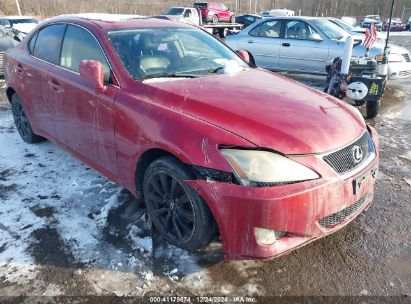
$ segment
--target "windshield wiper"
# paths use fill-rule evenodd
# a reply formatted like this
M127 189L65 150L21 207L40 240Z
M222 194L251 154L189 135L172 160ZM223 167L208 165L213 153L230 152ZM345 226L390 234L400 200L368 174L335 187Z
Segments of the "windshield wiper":
M196 73L197 73L201 75L208 74L213 74L217 73L221 70L224 69L225 66L218 66L220 67L209 69L196 71Z
M157 74L153 74L136 77L134 77L134 79L139 80L144 80L156 78L195 78L199 76L191 74L173 73L159 73Z

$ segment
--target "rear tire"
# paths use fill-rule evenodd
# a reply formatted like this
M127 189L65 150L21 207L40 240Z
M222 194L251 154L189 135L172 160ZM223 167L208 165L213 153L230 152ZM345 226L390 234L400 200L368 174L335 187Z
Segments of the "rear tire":
M230 18L230 23L235 23L235 17L233 14Z
M194 251L205 246L211 241L214 231L214 221L211 213L207 205L192 187L185 183L185 180L189 180L194 178L193 173L183 164L173 157L162 157L152 162L148 167L145 173L143 186L144 196L148 211L154 226L158 230L159 234L172 244L183 249L190 251Z
M371 119L376 117L379 111L380 106L380 102L369 102L369 100L366 104L366 117L367 119Z
M212 18L212 23L215 24L219 23L219 19L218 15L214 15Z
M224 29L219 29L219 32L218 30L220 38L224 38L226 37L228 33L228 29L226 28L222 28Z
M14 121L19 134L24 141L30 144L46 140L40 136L39 136L33 132L27 113L19 96L15 92L12 96L11 100L12 112Z

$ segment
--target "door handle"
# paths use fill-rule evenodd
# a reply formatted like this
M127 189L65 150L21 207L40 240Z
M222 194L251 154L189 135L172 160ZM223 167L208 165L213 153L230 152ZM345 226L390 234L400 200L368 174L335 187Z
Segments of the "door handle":
M17 63L16 71L18 74L22 74L24 70L22 65L19 63L18 65Z
M286 47L290 47L290 43L282 43L282 46Z
M252 44L254 41L253 40L249 40L248 43Z
M50 86L51 87L57 92L60 92L61 91L61 87L57 81L55 80L50 80L48 83Z

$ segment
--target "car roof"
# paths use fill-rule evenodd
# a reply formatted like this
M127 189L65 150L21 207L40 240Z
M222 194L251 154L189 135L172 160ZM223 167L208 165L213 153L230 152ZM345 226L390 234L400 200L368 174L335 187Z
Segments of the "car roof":
M278 19L287 20L313 20L324 19L325 21L325 18L316 17L304 16L270 16L263 18L264 21L271 20L280 20Z
M104 30L117 29L135 28L154 27L186 27L188 28L193 27L185 23L174 21L157 18L143 16L137 15L131 15L91 13L85 14L77 14L61 15L47 20L47 23L60 22L76 22L80 24L89 23L95 24Z

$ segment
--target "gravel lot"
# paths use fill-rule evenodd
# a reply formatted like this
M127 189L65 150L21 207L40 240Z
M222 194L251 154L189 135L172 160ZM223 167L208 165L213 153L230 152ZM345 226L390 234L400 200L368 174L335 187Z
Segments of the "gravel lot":
M28 145L21 140L14 126L10 108L4 93L4 80L0 79L0 296L22 296L16 300L30 303L33 296L61 295L180 296L216 295L239 296L381 296L377 300L383 302L409 301L411 293L411 149L411 84L410 79L391 81L382 102L381 114L374 120L368 122L376 127L380 135L381 147L381 161L374 202L367 212L343 229L325 238L310 244L290 254L271 261L223 261L220 243L213 243L203 251L191 254L167 244L152 231L143 203L134 199L131 195L50 142ZM323 78L294 75L293 78L315 87L322 88ZM411 49L411 36L395 36L394 42Z

